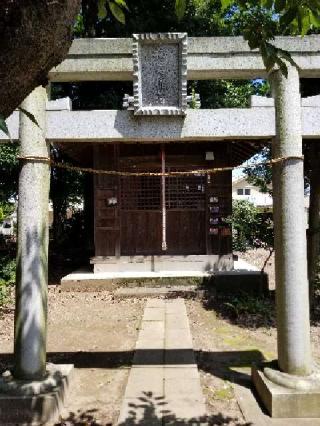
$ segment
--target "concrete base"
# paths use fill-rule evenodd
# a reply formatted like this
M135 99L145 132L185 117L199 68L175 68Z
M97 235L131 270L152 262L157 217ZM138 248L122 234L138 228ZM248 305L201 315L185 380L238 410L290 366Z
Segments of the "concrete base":
M14 424L42 425L51 422L57 421L60 412L65 402L67 393L73 373L73 365L55 365L55 368L62 377L58 385L53 391L46 393L41 393L37 395L22 395L20 391L18 395L0 393L0 425Z
M102 256L98 256L91 259L90 263L94 265L94 273L117 272L151 272L160 273L166 271L182 271L203 272L228 271L233 268L233 258L232 254L220 256L216 255L190 255L182 256L178 255L174 256L161 255L139 256L119 256L121 257L111 256L106 257Z
M202 284L204 279L209 279L212 275L206 272L178 271L148 272L115 272L95 273L87 271L80 271L69 274L61 279L61 291L105 291L103 290L113 291L119 287L134 288L148 288L153 287L157 288L166 287L179 286L183 287L188 286L197 286Z
M233 270L235 271L217 272L214 274L210 283L214 288L217 293L228 294L232 295L242 293L248 294L256 296L264 295L268 295L269 291L268 275L259 271L241 270Z
M130 263L125 262L130 258L120 257L117 264L116 258L105 258L106 269L110 268L111 272L94 272L83 270L76 271L62 278L61 283L61 290L66 291L114 291L120 287L133 288L140 288L142 292L151 288L168 290L179 291L185 291L188 287L192 287L192 291L201 286L205 285L225 294L246 293L259 295L268 293L268 276L260 271L255 267L240 259L234 262L234 270L208 271L198 270L203 267L203 263L208 256L179 256L184 259L180 261L181 270L164 270L156 272L148 271L130 270ZM123 268L128 265L128 270L120 271L111 271L115 268ZM177 262L174 256L169 261L173 265ZM138 257L133 257L133 264L138 261ZM187 270L192 264L195 270ZM162 256L162 258L169 258L169 256Z
M232 294L243 293L255 295L262 295L268 293L268 276L257 271L239 270L235 271L229 271L212 273L195 271L176 271L150 272L131 272L95 273L87 271L81 271L72 273L62 278L61 283L61 291L114 291L122 287L129 289L140 289L142 293L151 289L151 294L155 289L160 291L162 288L164 293L168 291L187 291L191 287L193 292L204 285L220 294Z
M262 368L264 367L256 366L252 366L252 379L256 390L264 405L271 417L276 418L320 418L320 388L317 390L306 391L286 388L275 384L265 377Z

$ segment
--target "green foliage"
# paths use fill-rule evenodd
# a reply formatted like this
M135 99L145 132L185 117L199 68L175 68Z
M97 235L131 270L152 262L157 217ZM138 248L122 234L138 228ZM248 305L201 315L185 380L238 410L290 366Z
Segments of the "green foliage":
M53 225L53 236L57 245L61 244L69 236L66 232L66 214L67 208L75 204L81 203L83 201L84 181L84 174L76 171L52 167L51 171L50 192L50 197L52 201L54 218ZM51 147L51 155L57 162L66 164L70 162L66 156L61 151L55 147Z
M289 53L277 47L271 42L275 40L275 35L285 34L298 35L305 35L310 32L315 32L320 26L320 0L220 0L221 10L225 15L224 18L230 21L234 34L242 34L245 40L247 40L251 49L259 49L261 53L267 71L271 71L276 66L280 68L284 75L287 75L287 63L296 65ZM186 0L176 0L176 13L181 20ZM206 3L205 1L197 0L197 6ZM177 9L177 4L179 4L179 9Z
M262 164L258 166L253 168L245 168L243 171L247 177L247 181L257 187L258 187L261 192L266 193L272 193L271 185L272 181L272 166ZM267 146L253 159L260 163L267 162L271 160L271 146Z
M250 97L252 95L266 95L269 91L269 84L265 81L225 80L213 80L209 81L196 81L191 83L197 93L200 93L201 102L202 108L242 108L249 107Z
M232 311L234 315L238 318L242 316L252 316L259 317L272 321L274 314L274 303L268 298L263 297L261 298L254 297L247 294L242 295L244 296L231 297L228 301L223 304Z
M257 187L258 187L261 192L266 193L272 194L272 166L267 164L263 164L271 160L272 156L271 151L271 145L264 147L261 152L251 159L261 164L253 168L248 167L242 170L247 177L247 181ZM305 186L305 193L307 193L309 186L309 171L305 166L305 176L304 180Z
M233 234L233 246L234 250L245 251L250 248L259 247L273 247L273 223L270 216L267 215L260 212L258 208L251 203L245 200L233 200L233 210L231 219Z
M0 307L4 306L10 302L12 298L11 299L12 288L15 282L16 267L16 263L14 259L13 259L8 256L2 256L0 259Z
M9 202L3 201L0 200L0 221L4 220L14 212L15 206L14 204Z
M186 8L186 0L175 0L175 10L178 20L180 21L184 16Z
M114 1L108 0L98 0L98 13L97 15L98 19L105 19L108 15L108 9L110 10L112 14L120 23L125 24L126 19L124 11L125 9L128 10L128 8L125 0L112 0Z
M18 161L16 158L18 151L18 144L6 143L8 144L0 144L0 173L1 177L0 182L0 202L2 207L4 207L2 203L6 203L10 198L14 198L17 196L18 184L18 178L19 166Z
M16 261L10 257L8 256L2 256L0 262L0 280L4 281L5 282L9 285L11 285L15 283L15 277Z
M12 301L11 294L11 289L6 282L0 279L0 308L3 307Z
M221 0L222 7L226 12L238 33L243 35L248 42L251 49L258 48L262 55L267 71L271 71L277 65L283 73L287 76L287 63L295 64L288 52L278 48L272 44L276 35L286 34L297 35L304 35L310 32L316 31L320 25L320 0L237 0L233 1L229 0Z

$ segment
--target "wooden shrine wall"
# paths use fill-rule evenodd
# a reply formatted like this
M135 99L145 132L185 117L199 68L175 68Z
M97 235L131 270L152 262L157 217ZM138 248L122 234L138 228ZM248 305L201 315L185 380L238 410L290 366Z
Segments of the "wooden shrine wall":
M224 255L232 253L232 243L231 230L228 219L232 211L232 183L231 172L221 172L213 175L198 174L194 176L167 177L165 185L166 225L167 250L162 252L162 217L161 178L152 176L124 177L115 177L103 175L96 175L94 181L95 211L95 256L143 255L173 255L206 254ZM94 155L94 167L106 170L117 170L135 172L161 172L161 144L131 144L113 145L96 145ZM230 164L230 151L228 144L218 142L214 143L171 143L164 146L166 161L166 171L191 170L225 166ZM215 160L206 160L206 152L213 152Z

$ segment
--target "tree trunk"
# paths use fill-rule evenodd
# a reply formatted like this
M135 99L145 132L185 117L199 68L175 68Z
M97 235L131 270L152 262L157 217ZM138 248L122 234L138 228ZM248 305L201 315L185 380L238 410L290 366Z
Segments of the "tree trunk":
M80 0L1 0L0 6L0 113L5 119L13 112L33 89L40 85L46 85L48 72L65 58L71 45L73 24L80 8Z
M94 190L93 192L94 185L93 180L93 176L89 174L85 175L84 188L84 219L85 231L86 247L88 251L89 256L94 255L94 196L93 198Z
M310 150L310 163L311 167L310 180L310 196L309 219L308 244L308 274L310 290L310 303L312 307L314 296L314 284L318 274L318 269L320 253L320 175L319 152L318 146L317 148L314 142Z
M53 242L55 246L59 246L60 245L64 235L64 224L66 217L66 209L65 202L59 198L57 199L52 199L53 209L53 219L52 228Z

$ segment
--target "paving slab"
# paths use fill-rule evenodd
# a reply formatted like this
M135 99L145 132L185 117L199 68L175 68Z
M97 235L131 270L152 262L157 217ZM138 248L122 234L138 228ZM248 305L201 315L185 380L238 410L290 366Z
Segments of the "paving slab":
M165 309L162 307L146 307L144 313L143 317L143 321L164 321L165 317Z
M158 404L160 400L154 398L161 398L156 396L143 393L141 396L134 398L125 398L123 401L117 425L119 426L140 425L158 426L162 425L162 406Z
M165 308L166 304L165 299L153 298L152 299L148 299L145 306L146 310L148 308L158 307Z
M188 364L187 365L191 364L195 364L195 358L193 349L188 348L190 349L166 349L164 353L165 353L165 364L181 366L180 365Z
M189 378L185 377L177 377L169 379L169 378L165 379L164 384L164 388L165 396L169 399L174 400L178 400L190 398L194 401L199 401L204 402L204 399L200 383L200 378Z
M183 348L192 348L192 338L191 334L190 329L186 329L176 330L178 329L171 330L167 328L165 331L165 344L167 348L172 347L170 348L174 348L174 345L180 345L176 347Z
M159 349L164 350L165 348L165 340L163 339L156 339L144 338L140 338L136 343L135 348L136 350L141 349L139 350L155 349Z
M189 330L189 325L187 320L181 318L181 315L173 314L168 314L170 315L166 315L165 319L166 321L167 329L174 330Z
M165 328L165 324L164 320L160 321L147 321L143 320L141 326L141 331L151 331L155 333L160 334L158 333L164 334Z
M154 368L142 369L133 368L129 376L128 381L126 388L125 395L125 399L131 398L135 398L139 395L143 395L144 392L150 393L157 396L164 396L164 379L163 368L155 367Z
M133 365L137 365L146 366L151 365L156 366L163 365L165 360L164 350L156 349L153 350L149 349L144 349L140 350L141 349L137 350L136 349L133 360Z
M183 424L191 424L198 425L204 423L200 423L200 418L208 418L205 403L200 401L195 401L191 395L189 398L179 399L180 400L174 399L167 399L166 402L167 402L166 409L169 413L167 415L168 419L164 418L164 424L168 424L168 420L172 417L176 420L175 421L170 424L179 424L179 420Z
M189 424L205 425L206 413L205 401L200 384L200 378L195 359L192 340L184 299L167 300L163 299L149 299L146 304L141 324L134 357L117 426L122 426L136 424L148 426Z
M187 365L182 368L181 367L171 366L166 365L163 371L164 371L164 378L165 380L176 379L198 379L199 377L199 372L197 367L194 363L194 365Z

